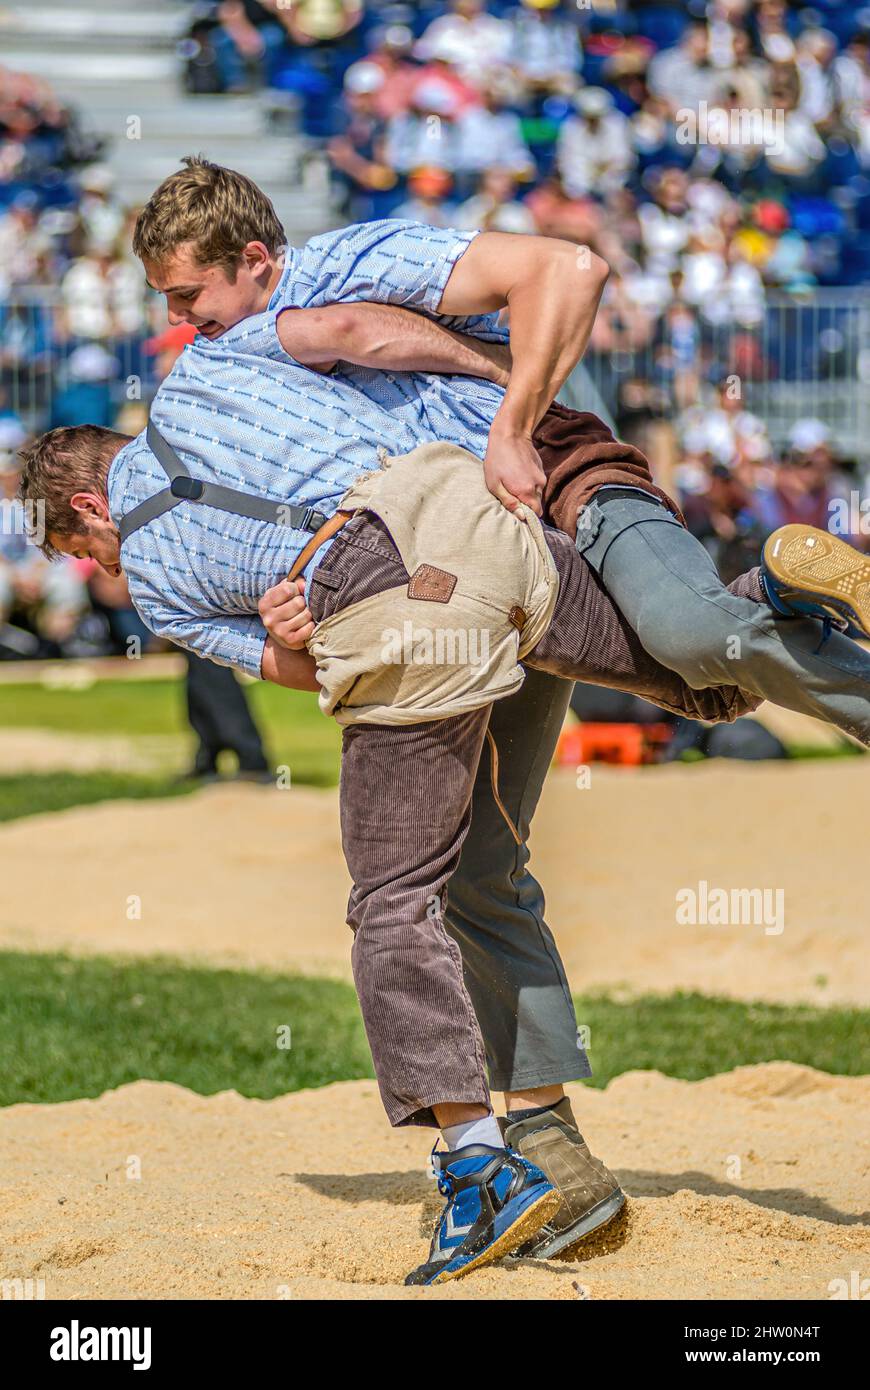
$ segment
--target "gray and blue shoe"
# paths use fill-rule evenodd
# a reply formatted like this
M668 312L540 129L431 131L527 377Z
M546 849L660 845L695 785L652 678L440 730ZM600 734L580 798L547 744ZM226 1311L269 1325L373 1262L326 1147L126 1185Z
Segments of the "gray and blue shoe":
M814 616L854 637L870 637L870 557L825 531L804 524L790 524L776 530L765 543L762 560L762 579L767 598L774 610L783 616Z
M438 1175L438 1186L447 1203L435 1227L428 1260L406 1277L406 1285L430 1285L454 1279L509 1254L530 1239L558 1211L562 1198L539 1168L512 1150L474 1144L451 1152L433 1152L432 1161Z

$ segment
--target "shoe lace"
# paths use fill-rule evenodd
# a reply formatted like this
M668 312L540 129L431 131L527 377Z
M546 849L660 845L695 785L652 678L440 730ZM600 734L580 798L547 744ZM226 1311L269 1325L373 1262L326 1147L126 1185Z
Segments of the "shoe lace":
M835 622L832 616L826 614L822 621L822 636L818 645L813 654L815 655L819 654L831 636L835 626Z
M436 1141L430 1154L430 1173L437 1178L437 1185L439 1193L445 1197L450 1197L454 1190L454 1180L448 1170L441 1169L435 1162L435 1155L439 1152L438 1148L439 1140Z

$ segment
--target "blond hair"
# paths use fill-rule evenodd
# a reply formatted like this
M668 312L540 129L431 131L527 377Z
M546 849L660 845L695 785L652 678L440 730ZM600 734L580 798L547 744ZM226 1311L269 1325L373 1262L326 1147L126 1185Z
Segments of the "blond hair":
M182 244L191 243L194 260L201 266L221 265L234 284L240 256L245 246L252 241L262 242L273 256L285 245L285 234L271 201L253 181L240 173L209 162L200 156L187 156L182 161L184 168L166 178L153 194L137 218L133 235L133 251L140 259L159 264L165 263Z

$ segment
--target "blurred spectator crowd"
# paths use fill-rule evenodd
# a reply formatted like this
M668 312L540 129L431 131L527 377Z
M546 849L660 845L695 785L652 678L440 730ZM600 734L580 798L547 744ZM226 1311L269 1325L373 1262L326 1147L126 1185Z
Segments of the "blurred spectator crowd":
M141 268L130 253L131 215L113 196L111 173L101 161L102 141L81 130L76 112L60 101L44 80L0 67L0 658L124 650L128 636L148 637L132 612L124 583L110 580L92 564L71 561L51 566L25 537L20 508L14 499L19 474L17 452L37 430L84 422L124 428L125 384L135 372L141 381L150 328ZM141 404L133 407L131 419L137 422Z
M855 313L846 298L820 318L811 301L814 290L870 282L870 6L821 0L809 6L778 0L689 0L678 5L592 0L449 0L411 4L380 0L222 0L195 4L180 52L183 84L192 95L264 91L291 114L310 154L328 167L336 222L403 216L439 225L549 235L592 246L613 269L586 360L600 398L623 434L647 448L656 463L669 453L669 477L693 529L705 539L726 577L752 562L766 533L786 520L828 523L831 500L862 484L856 466L836 451L829 426L809 413L772 443L751 392L779 379L841 381L860 373ZM0 68L0 481L11 496L16 450L29 430L84 421L140 429L142 402L128 397L127 381L159 379L180 346L159 333L130 249L131 213L118 204L100 149L42 82ZM5 623L17 611L42 645L127 641L130 629L99 578L71 567L64 580L34 581L35 555L0 533L0 657ZM771 290L785 297L788 306L771 316ZM668 447L657 450L656 427L667 431Z
M757 317L763 287L858 283L867 279L870 260L870 10L841 0L820 0L813 8L772 0L696 0L670 5L594 0L457 0L409 5L386 0L294 0L222 0L201 6L184 46L190 88L234 92L263 81L297 99L303 132L326 145L343 213L352 221L422 211L442 223L537 231L595 243L612 262L631 302L645 312L662 312L672 296L674 270L683 269L682 298L718 317ZM698 125L681 117L704 108L719 115ZM740 112L756 112L765 119L742 123Z
M773 448L762 423L746 406L746 392L775 380L837 382L866 373L854 304L843 299L816 310L812 290L870 281L870 8L828 0L811 7L776 0L693 0L678 4L621 3L617 0L449 0L441 4L331 3L280 7L275 0L203 6L191 37L188 77L193 86L209 68L209 90L243 90L262 80L296 100L303 133L328 159L338 220L408 217L438 225L551 235L590 245L613 269L585 362L603 402L622 432L647 445L650 422L670 421L679 465L673 480L697 525L747 536L747 546L782 519L827 514L828 492L843 491L828 428L808 416ZM805 440L821 440L804 472ZM785 305L770 312L771 290L781 292Z

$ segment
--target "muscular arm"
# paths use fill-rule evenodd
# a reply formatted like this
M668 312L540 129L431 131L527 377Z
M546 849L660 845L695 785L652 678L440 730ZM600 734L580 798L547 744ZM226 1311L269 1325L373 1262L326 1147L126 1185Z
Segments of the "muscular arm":
M539 495L545 479L530 435L586 349L609 270L607 264L587 248L552 238L485 231L473 240L453 268L440 301L439 312L447 316L485 313L508 307L513 361L505 397L494 419L485 463L489 489L511 508L520 500L540 511Z
M289 650L279 644L270 636L264 646L261 668L261 674L263 679L285 687L315 692L321 688L315 678L316 665L313 659L306 650Z
M307 309L287 309L278 316L277 331L282 348L291 356L318 371L328 371L339 360L386 371L413 371L478 376L502 386L509 385L512 352L503 344L491 343L450 329L420 313L386 304L358 302Z

